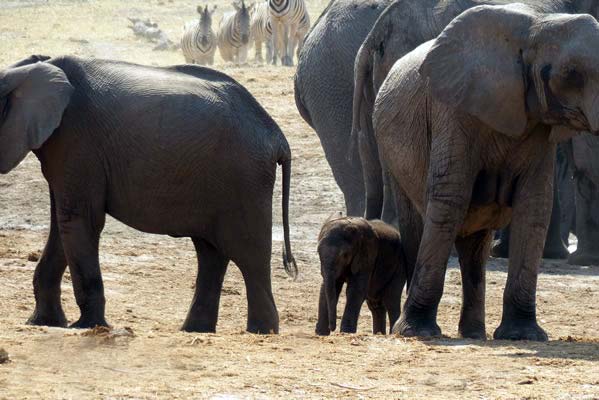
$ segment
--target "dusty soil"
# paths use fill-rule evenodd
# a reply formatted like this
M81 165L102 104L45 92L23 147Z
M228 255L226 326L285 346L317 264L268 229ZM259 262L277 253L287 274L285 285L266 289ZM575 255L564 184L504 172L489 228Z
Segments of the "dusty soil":
M20 166L0 180L0 350L5 349L11 360L0 364L0 399L35 398L53 399L266 398L569 398L599 399L599 267L573 267L560 263L543 263L537 299L539 319L551 337L548 343L461 340L456 336L460 304L460 277L456 259L451 259L438 321L446 337L422 341L390 336L368 335L371 319L365 306L357 335L339 335L322 338L313 335L320 275L315 241L321 223L333 213L343 209L342 197L334 182L315 133L300 119L293 102L292 69L267 67L251 64L241 67L217 65L247 86L277 121L289 139L294 155L291 215L293 248L302 273L296 282L290 281L281 269L281 211L275 206L273 269L274 291L281 319L281 335L259 336L244 333L246 314L245 290L238 270L231 264L225 280L217 334L192 334L178 332L190 304L196 272L196 258L190 240L139 233L109 218L102 238L101 261L107 296L107 319L115 329L82 331L24 325L34 306L31 281L36 257L44 247L49 221L47 188L36 157L30 155ZM183 62L180 52L151 52L151 45L136 39L127 28L127 16L151 17L177 42L184 21L194 18L195 1L49 1L5 1L0 4L0 68L33 53L56 55L63 53L115 58L160 65ZM488 270L487 321L489 333L499 324L507 264L501 260L491 260ZM63 279L63 305L71 323L79 317L68 272ZM326 1L311 1L310 5L314 21ZM280 180L276 188L274 204L280 204ZM229 7L219 2L219 10Z

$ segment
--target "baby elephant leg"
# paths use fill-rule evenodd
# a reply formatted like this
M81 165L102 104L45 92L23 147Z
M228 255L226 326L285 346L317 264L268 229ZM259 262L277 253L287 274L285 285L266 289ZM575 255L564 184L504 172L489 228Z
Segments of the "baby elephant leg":
M348 333L355 333L357 330L357 323L362 305L366 298L367 288L369 276L367 272L363 271L349 277L346 290L346 304L341 324L341 332Z
M382 302L378 299L367 299L367 304L372 314L373 324L373 334L386 334L386 310Z

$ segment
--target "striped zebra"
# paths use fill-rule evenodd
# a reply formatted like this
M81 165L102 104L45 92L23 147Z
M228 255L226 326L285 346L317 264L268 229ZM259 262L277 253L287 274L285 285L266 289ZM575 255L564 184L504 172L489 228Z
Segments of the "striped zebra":
M310 25L310 21L306 7L305 0L268 0L270 13L272 24L272 40L274 44L273 58L272 63L275 65L280 54L282 58L282 64L288 66L293 66L293 53L297 44L300 51L303 44L303 39L308 31Z
M233 3L236 12L231 12L224 15L220 23L218 35L218 46L222 57L224 61L233 62L238 64L246 62L249 45L250 31L250 21L251 15L254 5L246 6L243 0L239 3Z
M269 63L272 61L272 27L270 17L268 1L265 1L257 5L251 19L250 29L251 35L251 40L254 44L255 50L255 61L259 62L263 62L262 53L262 44L266 44L266 62Z
M181 39L181 47L184 56L187 63L194 63L203 65L207 64L212 65L214 61L214 55L217 47L216 36L212 28L212 17L217 7L216 5L209 11L207 4L204 9L200 6L197 7L197 11L200 15L200 19L197 21L190 22L185 25L183 35Z

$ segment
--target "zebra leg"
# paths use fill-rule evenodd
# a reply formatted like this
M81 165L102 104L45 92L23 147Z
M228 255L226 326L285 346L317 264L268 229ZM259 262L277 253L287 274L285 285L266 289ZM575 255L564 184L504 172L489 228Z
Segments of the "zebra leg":
M243 64L247 63L248 53L249 49L249 45L244 45L240 47L238 51L238 60L239 64Z
M284 57L283 50L281 43L285 35L282 28L284 28L280 22L273 23L272 30L273 51L272 58L272 65L277 65L278 59L280 57Z
M260 40L255 40L255 56L254 61L256 62L263 63L262 52L262 41Z
M288 51L290 38L289 34L290 32L290 27L287 25L284 26L283 39L282 61L282 65L287 66L291 66L293 62L289 59L289 55Z
M273 51L272 36L269 41L268 39L266 42L266 61L267 63L271 63L273 58Z
M298 26L295 24L288 27L287 37L286 56L287 57L285 65L288 66L294 66L293 60L293 56L295 48L295 43L296 45L295 39Z

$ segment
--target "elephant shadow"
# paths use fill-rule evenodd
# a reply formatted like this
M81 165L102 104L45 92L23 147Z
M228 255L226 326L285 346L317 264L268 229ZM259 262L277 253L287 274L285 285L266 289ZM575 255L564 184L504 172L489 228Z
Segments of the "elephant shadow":
M599 276L599 266L590 266L572 265L568 264L566 260L558 260L542 259L540 269L540 273L544 275L563 275L586 276ZM486 271L501 272L507 273L509 259L495 258L490 257L486 264ZM448 269L459 269L459 261L457 257L450 257L448 264Z
M425 343L433 348L438 347L476 346L475 347L490 349L495 351L505 349L505 352L495 352L492 356L499 356L515 358L528 358L581 360L594 362L599 361L599 339L595 338L575 338L569 336L543 342L521 341L496 340L488 341L480 341L468 339L452 338L445 337L441 339L432 340Z

